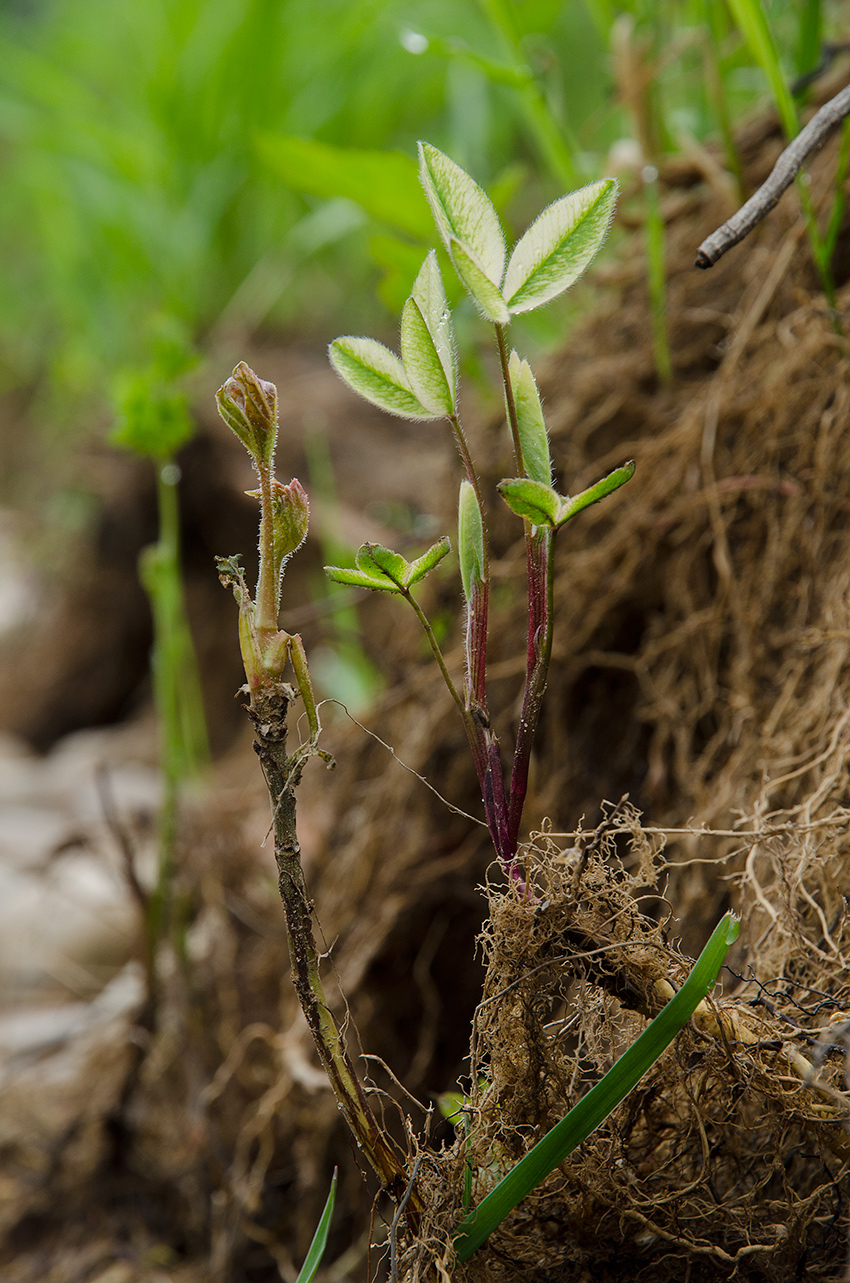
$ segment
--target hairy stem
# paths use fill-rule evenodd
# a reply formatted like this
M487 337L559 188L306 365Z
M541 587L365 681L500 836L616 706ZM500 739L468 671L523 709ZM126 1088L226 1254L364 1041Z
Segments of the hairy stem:
M527 474L524 463L520 439L515 401L509 371L509 358L508 354L505 327L495 322L495 329L508 415L508 421L511 434L517 469L517 476L525 478Z
M554 531L537 529L528 543L529 620L526 681L512 767L509 808L509 838L512 854L516 851L527 788L531 749L545 690L551 656L554 612L553 605Z
M272 482L271 467L260 464L258 470L260 483L261 511L259 542L259 573L256 594L255 628L264 642L277 631L278 597L277 569L274 564Z

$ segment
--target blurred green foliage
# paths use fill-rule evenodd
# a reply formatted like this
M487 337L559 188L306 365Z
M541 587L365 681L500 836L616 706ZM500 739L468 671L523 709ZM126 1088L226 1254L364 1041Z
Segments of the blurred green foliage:
M719 55L727 99L734 114L765 93L764 78L717 0L324 0L124 0L46 0L0 7L0 234L5 251L0 286L0 385L47 382L62 399L85 402L116 368L149 364L148 318L165 314L184 326L194 344L231 326L245 333L262 326L319 333L364 323L363 302L374 298L376 324L387 323L376 298L377 264L387 277L386 303L408 288L417 264L422 206L410 178L416 138L429 138L490 187L501 184L516 226L562 188L565 169L592 178L605 170L608 146L633 132L628 113L616 99L609 49L615 24L626 13L652 36L665 149L686 133L698 138L717 131L717 114L704 78L708 8L722 9ZM788 77L799 73L840 21L840 6L774 0L765 8ZM332 148L398 153L372 171L364 191L362 162L344 164Z

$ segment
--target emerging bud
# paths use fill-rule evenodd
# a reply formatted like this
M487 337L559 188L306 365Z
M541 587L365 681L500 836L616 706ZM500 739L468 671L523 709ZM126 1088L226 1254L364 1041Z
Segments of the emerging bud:
M515 351L510 354L509 375L514 398L517 422L517 429L525 473L527 477L547 487L551 485L551 465L549 443L539 396L533 374L527 361L520 359Z
M273 478L272 483L272 516L275 564L281 571L285 562L303 543L307 534L309 518L309 504L307 495L297 479L293 479L289 485L284 485Z
M215 394L221 417L246 447L258 467L270 467L273 460L278 428L277 390L274 384L260 379L245 362L240 362L235 368L232 375Z

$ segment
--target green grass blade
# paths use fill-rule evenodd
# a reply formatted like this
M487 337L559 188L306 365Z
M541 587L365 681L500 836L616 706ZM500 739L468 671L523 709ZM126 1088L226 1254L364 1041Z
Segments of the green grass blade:
M850 160L850 117L846 117L843 123L835 181L833 201L828 225L823 241L823 259L826 264L831 264L843 222L846 201L845 196L845 186Z
M796 52L796 73L798 77L805 77L814 71L820 61L823 36L823 14L820 0L804 0L800 14Z
M753 55L767 78L779 112L785 132L789 139L793 138L799 130L799 120L796 106L782 70L777 50L761 4L759 0L729 0L729 7Z
M335 1167L333 1175L329 1194L321 1217L302 1268L295 1283L311 1283L321 1262L327 1243L332 1215L334 1208L338 1177L338 1171Z
M740 924L732 913L727 913L718 925L682 987L612 1068L552 1130L523 1158L462 1223L455 1234L454 1243L459 1261L465 1262L518 1203L534 1189L590 1135L637 1084L687 1022L698 1005L712 989L729 946L737 937Z

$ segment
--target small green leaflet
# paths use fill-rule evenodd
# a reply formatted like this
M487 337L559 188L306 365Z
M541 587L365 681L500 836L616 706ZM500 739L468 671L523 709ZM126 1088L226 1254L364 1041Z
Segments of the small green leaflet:
M365 543L355 555L355 568L325 566L324 571L331 580L341 584L394 593L406 592L425 577L450 551L451 545L448 537L444 536L427 550L422 556L409 563L403 556L379 544Z
M634 461L630 461L576 496L563 498L552 487L530 478L515 478L500 482L497 489L513 512L536 525L558 529L581 511L605 497L629 481L634 474L635 468Z
M506 248L498 216L488 196L462 168L432 145L419 142L420 176L440 234L449 250L451 238L456 239L468 254L472 256L490 282L498 287L503 277Z
M501 481L497 487L504 500L516 515L531 521L533 525L556 527L562 499L551 486L530 478L517 478Z
M459 499L458 549L464 597L468 604L472 601L474 592L484 581L485 558L483 520L476 495L470 482L465 480L461 482Z
M405 370L412 388L422 404L440 416L455 413L457 372L451 318L436 255L432 249L423 263L404 308L401 326L401 351Z
M534 377L528 362L520 359L515 351L510 355L509 374L516 412L518 433L526 476L548 487L551 482L551 463L548 437L539 395Z
M423 406L414 393L402 362L397 356L377 340L363 337L344 336L333 341L329 348L329 357L334 368L351 389L370 402L392 414L412 420L431 420L437 416Z
M463 243L452 236L449 241L449 250L456 270L464 286L484 318L500 325L506 325L510 319L510 315L499 287L490 280L472 253L468 252Z
M453 392L449 384L442 364L421 309L412 296L406 302L403 310L401 324L401 350L404 369L414 393L425 408L435 415L444 416L452 414L455 409Z
M607 234L613 215L618 186L616 180L609 178L591 184L558 200L542 212L516 245L506 271L502 292L511 315L533 310L565 291L581 276L600 248Z

